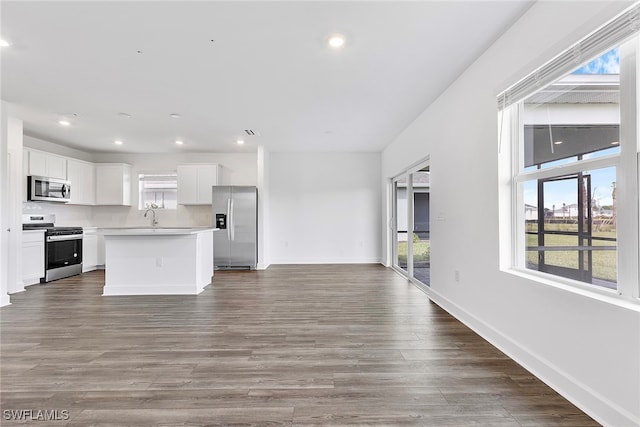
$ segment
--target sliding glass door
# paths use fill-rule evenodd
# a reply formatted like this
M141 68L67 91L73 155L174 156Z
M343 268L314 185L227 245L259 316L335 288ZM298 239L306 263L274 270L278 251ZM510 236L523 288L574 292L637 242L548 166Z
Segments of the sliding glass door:
M407 254L407 211L407 206L408 202L407 197L407 183L406 176L397 178L393 182L393 191L394 211L393 228L394 242L393 246L394 260L394 266L406 273L408 265Z
M413 206L413 226L412 235L413 249L412 253L413 269L413 277L423 284L430 285L430 209L429 176L429 167L427 166L417 171L410 174L412 182Z
M393 267L409 278L422 284L428 286L430 282L430 191L429 166L426 162L403 173L392 180L392 193L393 211L391 224L393 239L392 243Z

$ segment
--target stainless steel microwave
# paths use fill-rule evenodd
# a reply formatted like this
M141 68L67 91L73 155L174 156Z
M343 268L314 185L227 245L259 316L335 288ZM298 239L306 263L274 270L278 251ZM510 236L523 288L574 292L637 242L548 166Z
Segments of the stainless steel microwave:
M29 201L38 201L61 202L65 203L70 201L71 190L69 181L53 178L38 176L28 176L27 188Z

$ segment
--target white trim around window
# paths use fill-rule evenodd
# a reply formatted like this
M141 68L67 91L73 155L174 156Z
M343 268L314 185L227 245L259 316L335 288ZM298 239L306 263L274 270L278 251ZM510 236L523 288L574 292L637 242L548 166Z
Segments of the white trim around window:
M594 158L586 158L557 166L524 171L524 99L536 93L539 87L531 87L528 92L522 89L522 84L516 88L521 101L510 105L505 104L506 90L498 99L500 183L500 269L542 283L603 299L607 301L637 308L640 303L640 174L639 108L640 88L638 81L640 74L640 35L636 32L635 36L621 44L608 44L600 42L599 46L604 49L610 49L619 45L620 59L620 153ZM586 171L597 171L612 167L616 169L617 214L616 237L617 280L616 289L608 289L571 278L527 268L525 214L525 199L523 193L523 183L552 178L561 178ZM619 43L619 33L615 33L611 43ZM599 37L606 37L606 30L598 30ZM546 208L537 204L535 210ZM636 6L636 13L640 7Z

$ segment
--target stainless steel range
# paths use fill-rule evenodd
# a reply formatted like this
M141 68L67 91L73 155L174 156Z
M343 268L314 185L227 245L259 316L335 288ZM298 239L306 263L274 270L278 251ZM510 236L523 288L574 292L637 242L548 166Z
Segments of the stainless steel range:
M82 272L82 247L83 231L82 227L55 227L55 215L49 214L44 215L23 215L23 230L44 230L45 248L45 276L39 280L43 283L83 273Z

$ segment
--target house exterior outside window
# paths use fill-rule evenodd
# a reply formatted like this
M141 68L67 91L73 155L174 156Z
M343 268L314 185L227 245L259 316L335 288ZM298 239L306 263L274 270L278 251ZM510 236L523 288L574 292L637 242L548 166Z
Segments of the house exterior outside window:
M509 177L510 197L504 198L502 208L511 210L510 244L501 249L509 252L510 261L505 269L535 275L541 279L633 299L638 298L639 228L638 220L640 179L638 173L640 161L638 135L638 80L640 65L640 37L636 29L620 27L615 20L498 96L501 155L510 158L501 164Z
M158 209L177 209L177 173L174 171L165 173L153 173L139 174L139 209L142 210L149 208Z

